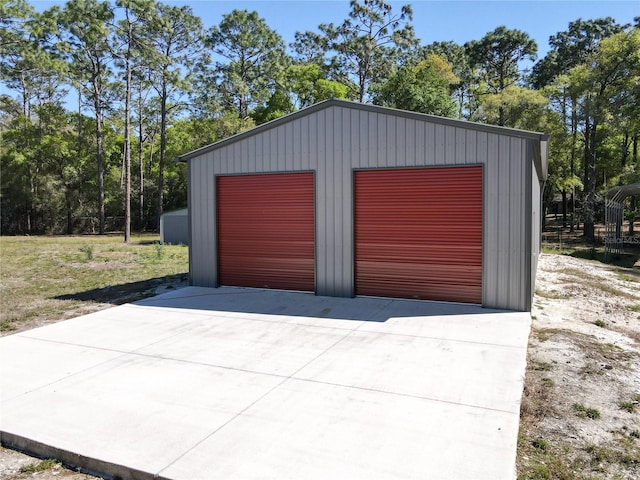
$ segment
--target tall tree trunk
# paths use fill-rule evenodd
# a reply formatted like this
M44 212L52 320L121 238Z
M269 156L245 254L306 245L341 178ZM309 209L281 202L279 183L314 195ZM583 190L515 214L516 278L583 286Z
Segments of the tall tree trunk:
M366 88L366 81L363 75L360 75L359 84L358 100L360 103L364 103L364 99Z
M29 194L25 200L26 212L26 222L25 229L27 234L31 234L33 225L33 199L35 187L35 183L33 178L33 174L29 166L27 170L28 174L29 190Z
M139 227L140 231L144 230L145 223L144 220L144 170L143 147L143 123L142 106L143 108L142 94L141 89L139 93L138 110L138 153L139 175Z
M145 178L152 178L152 172L153 160L155 152L155 140L156 142L155 135L151 137L149 159L145 167ZM151 223L151 209L149 203L151 202L147 202L147 205L145 213L145 227L148 227Z
M636 201L636 197L631 196L630 201L630 207L631 211L629 219L628 233L629 237L634 235L634 223L635 219Z
M570 173L573 179L576 173L576 169L575 166L577 154L577 126L578 120L577 103L576 99L572 97L571 100L571 146L570 169ZM572 186L571 203L571 217L570 232L575 232L575 186Z
M167 86L163 84L161 103L160 148L158 182L158 197L156 225L156 228L159 233L160 230L160 219L163 212L163 202L164 174L166 143L167 103Z
M101 91L99 81L99 71L93 76L93 92L92 92L95 116L96 150L97 176L98 178L98 206L99 228L99 235L105 235L105 217L104 194L104 182L103 147L103 131L102 133L103 124L101 102Z
M130 120L130 86L128 83L126 96L125 117L125 144L124 148L125 160L125 221L124 242L126 243L130 242L131 230L131 159ZM130 82L130 71L129 76L128 82Z
M566 228L567 224L567 193L566 189L563 189L561 193L562 195L562 224L563 228Z
M133 26L129 18L129 11L127 7L126 11L128 30L127 47L125 64L126 66L125 71L126 77L125 86L126 90L125 95L125 123L124 140L125 172L125 214L124 237L124 242L129 244L131 233L131 130L130 120L132 71L131 62L131 44L133 40Z
M73 234L72 212L72 208L71 193L69 186L65 185L65 196L66 218L66 222L67 224L66 229L66 233L69 235Z
M104 194L104 168L102 154L102 146L103 142L101 113L100 110L99 101L96 101L96 136L96 154L98 183L98 205L99 227L99 235L105 235L105 217Z
M594 117L593 124L590 123L589 115L587 113L585 128L585 153L584 157L585 185L585 191L586 195L584 209L585 213L584 224L584 236L588 243L595 243L595 205L596 183L596 144L597 122Z

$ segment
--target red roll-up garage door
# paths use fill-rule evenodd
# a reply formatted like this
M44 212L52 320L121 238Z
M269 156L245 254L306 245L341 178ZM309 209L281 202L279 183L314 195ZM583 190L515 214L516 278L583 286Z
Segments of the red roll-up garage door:
M232 176L217 177L217 209L219 284L224 285L314 291L314 181L312 173L293 173Z
M482 303L482 166L360 171L355 173L356 294L368 295L478 303Z

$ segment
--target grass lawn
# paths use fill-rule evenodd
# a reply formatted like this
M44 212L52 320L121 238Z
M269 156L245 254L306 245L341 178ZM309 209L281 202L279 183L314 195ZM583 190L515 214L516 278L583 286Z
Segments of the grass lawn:
M124 244L121 236L49 236L27 237L0 237L0 332L4 334L24 330L119 304L154 295L158 287L174 288L180 284L186 284L188 277L188 248L184 246L161 245L157 235L132 236L131 244Z

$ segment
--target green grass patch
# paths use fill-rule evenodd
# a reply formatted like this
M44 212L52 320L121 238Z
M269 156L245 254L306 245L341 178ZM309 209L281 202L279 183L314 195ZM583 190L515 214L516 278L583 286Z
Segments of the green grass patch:
M174 284L188 278L188 248L184 246L160 245L158 235L133 236L131 243L125 244L120 236L86 236L73 236L0 237L0 250L2 254L2 269L0 273L0 331L5 333L26 328L30 322L57 320L91 312L110 304L119 304L154 295L156 287L166 284Z
M536 361L535 360L530 362L530 368L535 371L548 371L552 370L553 366L552 364L548 362L544 362Z
M635 412L640 405L640 394L635 394L631 399L627 400L619 401L618 405L621 409L631 413Z
M93 259L94 253L94 246L90 244L88 244L80 247L80 251L85 254L87 262Z
M532 441L532 446L536 449L545 452L549 450L549 444L545 439L541 438L536 438L536 439Z
M42 472L50 469L60 464L54 459L46 459L37 463L25 465L20 468L20 473L31 473Z
M594 480L587 467L589 463L587 458L575 457L572 447L560 441L553 441L537 436L528 439L521 429L518 441L518 449L519 453L517 461L518 480Z
M7 320L3 320L1 321L0 322L0 332L9 332L15 330L16 328L13 323L13 322Z
M534 334L539 341L543 342L547 341L552 337L556 335L568 334L569 332L567 330L554 328L541 328L534 330Z
M600 413L597 409L585 407L584 405L578 403L574 403L572 407L577 416L582 417L590 418L595 420L600 418Z
M519 454L517 462L518 480L593 480L605 478L616 479L623 479L638 478L637 473L640 466L640 444L631 434L621 433L614 438L601 444L588 443L577 446L559 439L550 440L537 435L528 438L521 428L518 440L518 448Z
M541 381L542 385L548 388L554 387L555 383L552 378L545 377L541 379Z
M606 322L600 319L599 319L595 321L594 324L599 327L604 328L606 327Z
M607 445L589 445L584 449L590 457L592 465L597 468L604 463L614 465L619 465L628 469L635 469L640 466L640 448L633 438L625 437L621 437L615 444Z

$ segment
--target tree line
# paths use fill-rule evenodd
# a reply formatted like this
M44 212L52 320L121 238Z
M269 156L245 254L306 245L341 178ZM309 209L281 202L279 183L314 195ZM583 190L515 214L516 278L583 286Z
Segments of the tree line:
M571 21L566 30L549 37L550 52L538 60L536 42L525 32L500 26L480 39L460 45L446 40L425 45L415 36L411 5L396 9L382 0L351 0L349 16L340 23L319 24L315 31L297 32L289 46L256 12L236 9L222 16L219 24L207 29L188 6L167 5L155 0L73 0L39 13L24 0L9 0L0 5L0 81L11 94L0 96L0 201L2 234L24 234L123 231L127 242L132 228L140 231L157 229L162 211L186 206L186 170L172 160L178 155L329 98L339 98L420 112L548 133L551 137L549 175L544 202L549 205L557 193L561 194L566 221L572 229L582 222L586 239L594 240L594 223L599 220L603 192L615 185L640 181L638 142L640 131L640 17L625 26L610 18ZM68 111L69 97L77 98L78 111ZM631 221L637 213L633 203L626 213Z

